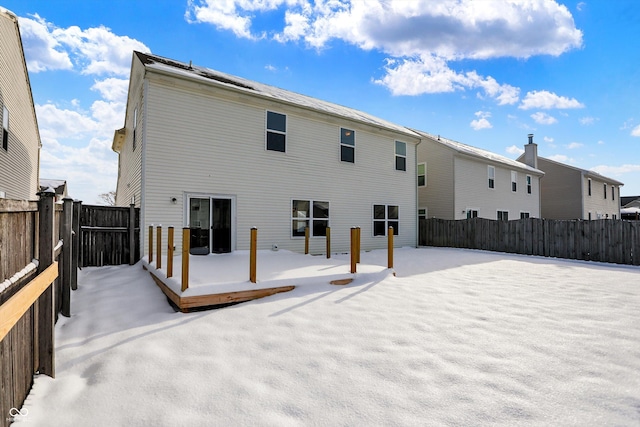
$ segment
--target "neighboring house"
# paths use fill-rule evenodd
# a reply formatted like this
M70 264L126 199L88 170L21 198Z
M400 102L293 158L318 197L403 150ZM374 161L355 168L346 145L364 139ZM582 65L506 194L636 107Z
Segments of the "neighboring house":
M633 220L640 220L640 196L624 196L620 198L622 207L620 212L622 219Z
M12 12L0 7L0 122L1 126L0 143L0 198L23 200L36 200L38 191L40 139L28 73L25 60L17 17Z
M620 199L621 207L626 208L635 207L640 208L640 196L622 196Z
M45 179L41 178L39 182L39 187L41 192L47 190L49 187L55 191L55 202L61 202L64 198L68 197L67 184L66 180L61 180Z
M419 216L426 218L437 218L454 220L477 217L490 219L510 220L531 217L540 217L540 181L544 174L542 171L500 155L441 137L416 130L422 137L422 141L418 148L418 176Z
M326 228L331 227L332 251L348 252L350 227L361 226L362 250L386 247L387 226L394 226L396 246L417 246L416 147L421 138L411 130L359 111L234 76L152 55L134 52L124 128L115 131L112 149L120 154L116 204L124 207L132 203L141 208L141 228L156 225L191 228L191 245L195 253L224 252L250 249L250 228L258 227L258 249L280 248L296 251L304 251L304 227L310 226L311 253L324 253ZM146 248L147 233L143 231L142 248Z
M532 135L530 135L530 143L524 147L528 150L516 160L537 167L545 172L545 176L541 183L541 210L543 218L564 220L577 219L589 220L602 219L620 219L620 187L625 185L621 182L601 175L595 172L571 166L545 158L537 156L537 145L532 142Z

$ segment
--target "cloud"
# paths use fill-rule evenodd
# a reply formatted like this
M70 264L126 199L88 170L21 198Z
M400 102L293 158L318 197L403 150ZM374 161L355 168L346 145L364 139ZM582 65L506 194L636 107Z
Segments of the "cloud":
M479 111L474 114L479 118L470 122L470 126L475 130L488 129L492 127L491 123L486 119L492 116L490 112Z
M569 99L569 98L561 96L551 92L543 90L544 91L536 91L528 92L518 108L526 110L527 109L537 108L542 109L569 109L582 108L585 106L574 98Z
M34 72L61 69L77 69L83 74L129 76L132 51L150 52L149 48L140 41L124 36L115 35L110 29L102 26L83 30L76 26L65 28L59 28L37 15L32 18L20 18L21 32L23 36L23 45L29 71Z
M579 121L583 126L586 126L594 124L597 119L592 117L582 117L584 118L580 118Z
M220 30L231 31L239 38L258 39L269 37L280 42L302 42L310 47L318 49L326 48L332 40L346 42L364 50L376 50L389 55L385 69L386 75L374 81L389 88L394 95L416 95L447 92L469 89L480 89L484 95L496 100L499 105L516 104L519 99L519 88L497 82L492 76L480 76L474 71L455 71L453 64L457 61L468 59L480 60L503 57L526 58L536 55L557 55L582 46L583 33L576 28L572 15L566 7L553 0L534 0L519 2L508 0L479 1L467 0L368 0L339 0L310 2L306 0L189 0L184 18L191 23L210 23ZM252 22L257 14L284 10L284 24L270 35L252 30Z
M640 172L640 164L626 164L619 166L614 166L600 165L590 169L602 175L609 176L619 176L623 174L628 173Z
M576 142L572 142L566 146L568 150L569 149L577 149L583 147L584 144Z
M544 138L543 136L543 140L548 143L550 143L554 142L554 138L545 136Z
M576 161L575 160L565 155L555 154L557 155L553 155L546 157L549 159L557 162L566 163L573 163Z
M640 137L640 125L639 125L635 127L634 127L631 132L630 135L636 137Z
M543 112L537 112L531 115L535 122L539 124L550 125L556 123L557 123L557 119Z
M518 156L524 153L524 149L521 148L515 145L514 145L507 147L506 150L507 153L513 155Z

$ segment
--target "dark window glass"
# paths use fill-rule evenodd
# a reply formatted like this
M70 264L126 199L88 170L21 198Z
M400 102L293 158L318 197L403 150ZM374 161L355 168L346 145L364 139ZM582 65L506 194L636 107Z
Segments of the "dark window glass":
M313 202L313 219L329 218L329 203L327 202L320 202L317 201Z
M315 236L326 236L326 230L328 226L328 221L324 220L314 220L313 223L312 235Z
M489 188L494 188L494 179L491 179L490 177L489 182Z
M277 113L269 111L267 113L267 129L282 132L286 132L286 115Z
M393 233L394 235L398 235L399 233L399 222L397 221L389 221L388 224L388 228L389 226L393 227L394 232Z
M292 223L292 235L298 237L305 236L305 229L308 225L309 221L307 220L293 220Z
M406 171L406 159L407 158L403 157L396 156L396 170L405 171Z
M385 225L385 221L374 221L374 236L382 236L386 235Z
M341 144L352 145L350 146L355 146L355 131L347 129L341 128Z
M374 219L385 219L385 209L386 209L385 205L374 205Z
M390 219L398 219L398 210L399 212L398 206L388 206L388 214L387 218Z
M267 132L267 150L277 151L282 152L286 152L285 135L281 134L271 132Z
M354 163L355 161L355 149L356 148L343 145L341 147L341 161Z

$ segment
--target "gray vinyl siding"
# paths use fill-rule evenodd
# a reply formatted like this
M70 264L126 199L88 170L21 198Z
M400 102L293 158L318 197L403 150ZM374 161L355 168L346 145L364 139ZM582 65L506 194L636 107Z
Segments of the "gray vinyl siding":
M612 198L612 183L591 177L592 193L590 197L588 194L588 184L589 176L583 175L582 180L584 199L583 219L587 219L590 211L592 215L592 219L612 219L614 215L619 219L620 215L619 187L615 185L615 199ZM605 200L604 196L604 185L607 184L607 196Z
M143 228L151 224L180 227L186 226L187 195L191 193L233 196L236 202L236 234L233 248L241 250L249 249L249 229L254 226L258 227L258 249L270 249L274 243L281 249L303 251L304 240L291 238L291 203L293 199L329 201L332 251L347 251L349 247L349 227L361 226L362 250L386 247L386 239L372 236L372 204L398 205L400 209L400 235L394 239L397 246L416 245L416 144L418 139L278 102L231 93L225 89L215 88L158 75L148 71L145 120L144 197ZM267 110L287 114L286 153L267 151L265 147L265 123ZM356 164L340 162L339 127L356 130ZM407 142L407 172L395 171L394 140ZM311 253L324 253L325 238L311 238ZM177 203L170 201L175 196Z
M418 147L418 163L426 162L427 168L427 186L418 188L419 208L427 208L427 214L429 218L454 219L454 178L453 151L425 137L422 142Z
M541 182L541 210L543 218L554 219L578 219L583 218L583 190L582 175L581 171L573 168L568 168L561 164L554 162L550 162L543 158L538 158L538 167L546 173ZM586 195L586 185L584 189Z
M479 218L497 219L497 211L508 211L509 219L520 219L520 212L528 212L531 217L539 217L539 178L531 173L513 168L506 167L498 163L489 162L468 156L457 154L454 161L455 175L455 215L453 219L466 219L466 211L470 209L477 210ZM494 188L488 188L488 166L493 166L495 170ZM511 171L517 172L517 191L513 193L511 185ZM532 194L527 194L526 177L528 173L532 178Z
M14 16L0 9L0 127L2 123L3 106L7 108L9 115L8 149L6 152L0 144L0 191L5 192L5 197L10 199L27 200L37 200L39 173L39 157L40 141L30 85L23 54L17 21Z

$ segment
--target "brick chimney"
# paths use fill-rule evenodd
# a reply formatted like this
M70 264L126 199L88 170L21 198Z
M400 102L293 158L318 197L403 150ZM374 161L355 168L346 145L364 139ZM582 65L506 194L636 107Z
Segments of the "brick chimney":
M524 158L521 160L527 165L537 169L538 167L538 162L537 145L533 141L533 134L528 134L528 144L524 145L525 149Z

